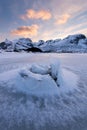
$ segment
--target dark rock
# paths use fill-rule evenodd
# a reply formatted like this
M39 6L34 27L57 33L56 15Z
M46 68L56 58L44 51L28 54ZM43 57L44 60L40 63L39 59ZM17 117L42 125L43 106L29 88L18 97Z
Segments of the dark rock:
M36 47L34 47L26 49L27 52L31 52L29 51L34 52L42 52L42 50Z
M39 46L43 45L44 44L44 40L39 40L38 45Z
M1 42L0 44L0 48L3 49L7 49L7 46L5 42Z

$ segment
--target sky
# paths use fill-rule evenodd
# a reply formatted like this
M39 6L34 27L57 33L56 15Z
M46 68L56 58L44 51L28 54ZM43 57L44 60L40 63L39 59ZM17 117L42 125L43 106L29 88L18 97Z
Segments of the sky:
M33 41L37 41L43 39L43 40L54 39L63 38L69 35L80 33L82 33L86 35L87 37L87 0L44 0L0 0L0 41L4 41L7 37L10 40L19 38L24 37L28 37L32 39Z

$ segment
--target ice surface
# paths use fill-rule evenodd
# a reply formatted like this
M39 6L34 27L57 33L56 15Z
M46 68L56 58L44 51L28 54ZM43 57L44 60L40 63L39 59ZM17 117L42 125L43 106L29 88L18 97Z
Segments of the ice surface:
M0 106L0 130L80 130L86 130L87 128L87 59L87 54L34 54L27 54L23 53L17 54L9 53L6 55L7 53L1 53L0 56L0 71L2 71L0 74ZM34 82L42 81L44 75L31 72L29 70L32 64L35 63L39 66L41 67L41 64L49 66L50 62L51 61L55 59L56 58L59 62L59 58L61 61L62 71L62 75L63 79L62 86L57 88L60 93L60 95L56 96L50 94L49 96L40 96L30 95L29 90L28 86L27 88L27 82L29 75L33 81L34 80L36 81ZM26 86L22 86L22 88L21 89L19 84L23 84L21 85L26 84ZM63 86L63 85L65 81L66 86ZM77 80L78 76L79 78L77 83ZM18 82L20 78L21 82ZM47 79L44 78L45 82ZM50 79L49 77L48 75L48 79ZM69 90L68 92L66 91Z

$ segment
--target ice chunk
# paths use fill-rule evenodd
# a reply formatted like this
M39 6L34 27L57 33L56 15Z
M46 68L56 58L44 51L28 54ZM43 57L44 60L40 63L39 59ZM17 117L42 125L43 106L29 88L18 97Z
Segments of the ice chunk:
M33 64L30 69L31 72L41 74L43 75L51 73L50 72L50 68L51 70L50 66L45 65L41 65Z
M54 61L55 62L51 63L50 67L51 65L51 75L54 80L57 80L57 77L59 69L60 64L59 61L54 60Z
M34 78L39 81L42 80L41 77L41 75L39 74L35 74L30 71L27 69L23 69L19 71L20 76L23 78Z

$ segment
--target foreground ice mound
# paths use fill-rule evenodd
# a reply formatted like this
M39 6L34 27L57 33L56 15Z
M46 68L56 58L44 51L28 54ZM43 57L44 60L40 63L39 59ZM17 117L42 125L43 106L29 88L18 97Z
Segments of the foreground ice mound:
M77 77L74 73L73 75L72 73L61 69L60 65L58 61L53 61L55 62L48 65L34 64L28 67L20 69L18 69L10 71L0 74L0 86L2 86L8 89L8 91L15 93L19 92L28 94L41 95L57 95L61 93L59 92L67 92L73 89L73 88L76 89ZM70 81L72 78L72 84Z
M22 70L18 73L20 73L21 84L23 91L25 91L32 94L39 94L40 95L45 94L49 95L50 94L57 94L58 93L58 89L56 84L49 74L44 74L46 75L34 73L33 73L30 71L26 72L26 70ZM17 85L18 85L20 81L18 81ZM42 70L41 74L42 72L43 72Z

